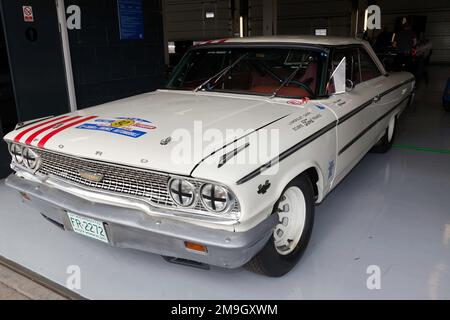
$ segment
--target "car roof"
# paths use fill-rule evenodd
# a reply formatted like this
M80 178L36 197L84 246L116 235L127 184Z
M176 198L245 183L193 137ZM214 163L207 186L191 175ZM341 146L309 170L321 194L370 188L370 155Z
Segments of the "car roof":
M250 43L269 43L273 44L280 43L287 43L310 44L332 46L348 45L355 44L363 44L367 41L349 37L327 36L299 35L292 35L290 36L257 36L253 37L233 38L216 40L208 41L202 44L210 44L243 43L241 44Z
M377 57L371 46L367 41L350 37L328 36L300 35L285 35L281 36L259 36L251 37L235 38L211 40L198 44L199 46L206 45L244 44L263 44L265 43L270 45L283 44L290 44L288 43L306 45L329 46L361 45L362 45L372 57L383 75L387 73L383 65Z

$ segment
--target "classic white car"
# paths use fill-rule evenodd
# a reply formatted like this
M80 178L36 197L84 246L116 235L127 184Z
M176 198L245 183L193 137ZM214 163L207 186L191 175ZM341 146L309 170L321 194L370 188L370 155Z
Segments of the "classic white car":
M206 42L189 50L175 70L166 88L68 114L22 123L4 137L9 146L14 172L6 181L7 185L18 190L23 201L34 207L46 218L62 228L120 247L132 248L160 254L172 262L205 267L212 265L234 268L246 265L250 270L271 276L281 276L293 268L306 248L312 231L315 207L349 172L369 150L385 152L392 146L398 116L413 98L415 79L409 72L387 73L367 42L348 38L316 37L303 36L242 38Z

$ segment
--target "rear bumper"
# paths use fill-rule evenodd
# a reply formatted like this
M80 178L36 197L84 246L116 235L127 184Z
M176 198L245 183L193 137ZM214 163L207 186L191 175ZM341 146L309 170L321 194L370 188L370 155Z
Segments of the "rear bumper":
M124 248L130 248L158 254L222 267L235 268L242 266L261 250L270 238L277 219L276 215L272 215L255 227L245 232L233 232L222 230L218 230L165 218L149 215L139 210L92 202L38 182L31 181L12 174L6 180L6 184L22 193L21 199L52 221L69 231L73 231L67 216L67 211L104 222L106 231L111 245ZM185 241L188 241L201 244L207 247L207 253L202 253L185 248Z

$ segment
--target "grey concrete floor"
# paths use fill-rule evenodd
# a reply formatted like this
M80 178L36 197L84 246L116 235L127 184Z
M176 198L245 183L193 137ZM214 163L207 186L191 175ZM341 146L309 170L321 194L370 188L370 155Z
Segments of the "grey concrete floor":
M64 300L67 299L63 296L27 277L4 265L0 264L0 300L49 300L47 299L56 300Z
M450 115L443 112L441 98L445 80L450 74L450 67L430 66L427 81L420 81L415 104L401 119L395 148L385 155L368 154L342 183L317 207L315 225L310 245L298 266L282 279L266 278L241 269L231 270L215 268L207 271L165 263L159 256L129 250L119 249L70 233L61 231L17 201L12 191L2 184L0 188L0 254L64 286L70 274L70 266L79 266L81 274L81 288L74 291L88 298L187 299L349 299L450 299L450 171L450 155L442 149L450 150ZM368 289L367 282L372 267L381 271L380 289ZM417 147L430 147L426 151L413 149Z

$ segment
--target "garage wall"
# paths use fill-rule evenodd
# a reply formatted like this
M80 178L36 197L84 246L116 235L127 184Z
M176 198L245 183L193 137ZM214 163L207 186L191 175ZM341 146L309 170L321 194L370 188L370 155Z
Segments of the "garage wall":
M379 0L378 3L381 9L382 17L382 25L387 26L393 31L396 17L404 15L423 15L427 16L427 22L425 36L432 41L433 49L433 54L431 58L431 62L439 62L450 63L450 0L431 0L427 1L399 0L394 1L390 0Z
M183 1L175 0L166 0L166 21L168 41L187 40L199 41L203 40L232 37L232 25L230 5L230 0L213 0L209 1L195 0L187 0ZM214 12L215 17L209 20L205 17L205 12Z
M263 35L263 0L249 0L248 21L248 30L249 36L259 36Z
M213 0L209 1L193 0L182 1L176 0L167 0L167 24L169 41L190 39L195 40L202 40L232 36L231 7L231 0ZM351 0L278 0L277 31L278 35L301 34L313 34L315 28L328 28L328 35L349 36L351 31ZM450 0L432 0L428 1L420 0L379 0L375 2L381 7L382 19L382 25L393 29L396 17L403 15L427 15L426 37L433 42L433 52L432 61L450 63ZM249 0L249 36L263 35L263 0ZM367 1L359 0L360 12L360 29L363 22L363 10L367 5ZM205 19L205 10L214 10L216 15L215 19Z
M65 0L65 7L74 4L81 8L81 30L68 30L76 95L78 108L82 108L153 90L157 88L164 80L164 46L161 2L157 0L143 0L144 30L144 40L120 40L117 0Z
M308 34L314 34L314 28L328 28L328 35L348 36L350 33L351 1L347 0L278 0L278 35L285 35Z

